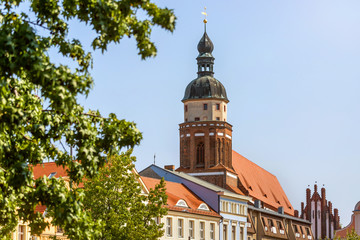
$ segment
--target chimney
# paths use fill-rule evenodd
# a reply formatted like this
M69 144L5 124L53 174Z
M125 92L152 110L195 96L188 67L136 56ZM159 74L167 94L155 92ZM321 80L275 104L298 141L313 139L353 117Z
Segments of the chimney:
M297 217L299 217L299 213L298 210L295 210L294 212L294 216Z
M327 202L329 203L329 213L331 216L332 212L332 202L331 201Z
M314 193L317 192L317 181L314 185Z
M324 187L324 184L323 187L321 189L321 196L322 206L324 210L326 206L326 191Z
M309 207L311 195L311 191L309 187L306 189L306 203L308 207Z
M284 207L280 206L279 208L278 206L278 213L283 215L284 213Z
M254 204L256 208L261 208L262 206L260 205L262 205L260 200L256 200L255 199Z
M163 167L167 170L174 171L175 170L175 166L173 165L166 165Z
M301 202L301 216L303 216L304 212L304 202Z
M306 214L306 218L309 222L311 219L311 205L310 201L311 195L310 185L308 185L308 188L306 190L306 210L307 210Z

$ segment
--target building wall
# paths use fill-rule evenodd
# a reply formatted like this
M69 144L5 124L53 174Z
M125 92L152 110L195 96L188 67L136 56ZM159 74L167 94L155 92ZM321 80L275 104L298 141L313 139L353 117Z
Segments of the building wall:
M221 164L229 168L232 168L232 126L226 122L212 121L205 122L197 122L183 123L179 125L180 141L180 167L183 169L188 169L192 172L196 172L206 170L219 164ZM198 164L198 147L202 144L203 148L203 158L204 160L202 164Z
M40 236L36 236L31 234L31 230L27 223L20 222L16 228L14 233L12 235L12 239L15 240L50 240L54 238L56 236L57 239L61 240L65 240L69 239L67 237L63 235L62 230L57 227L51 225L45 229L46 230L39 235Z
M184 122L199 121L227 121L227 105L224 101L211 99L201 99L197 100L186 101L184 104ZM207 109L205 110L204 108L204 104L207 104ZM217 109L217 104L219 104L219 109ZM200 120L196 120L197 117Z
M346 239L347 232L348 233L350 233L353 229L359 236L360 234L360 200L355 206L353 213L351 217L351 222L345 227L336 231L335 236L341 239Z
M304 203L301 203L301 213L300 217L304 219L310 220L312 224L311 228L316 240L317 239L323 239L327 238L332 239L334 238L334 231L340 227L338 209L334 208L333 210L331 201L326 200L326 191L325 187L321 187L321 194L319 194L317 188L317 184L315 184L313 193L311 196L311 191L308 187L306 190L306 206L304 206Z
M214 227L213 238L215 240L219 240L219 226L220 218L212 217L207 216L203 215L192 214L183 212L172 211L168 211L168 215L163 217L160 222L164 224L163 230L164 228L164 236L160 238L161 240L174 239L182 239L187 240L190 236L190 221L193 221L194 225L193 232L193 239L199 240L203 238L201 238L201 232L200 227L202 222L204 224L203 239L212 240L211 235L211 223ZM171 219L171 234L169 235L167 231L167 226L168 220L166 219ZM183 220L182 236L179 235L179 220Z

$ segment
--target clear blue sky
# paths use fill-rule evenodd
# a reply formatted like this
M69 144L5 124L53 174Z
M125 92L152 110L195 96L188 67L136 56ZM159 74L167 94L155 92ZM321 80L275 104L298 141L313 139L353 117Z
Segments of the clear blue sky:
M359 180L360 136L360 0L311 0L189 1L156 1L159 5L173 8L178 18L175 32L171 34L155 27L152 38L158 48L158 57L141 62L133 39L125 39L118 45L112 45L104 55L99 52L93 54L95 59L92 73L95 80L95 87L87 99L81 100L87 108L98 109L105 115L113 111L121 118L136 122L143 135L144 139L134 152L137 157L136 168L141 170L151 164L155 152L157 165L173 164L179 167L179 145L178 124L183 121L183 106L181 102L186 85L196 77L196 46L203 33L202 15L203 7L207 6L208 18L207 31L215 46L215 77L225 85L230 102L228 106L228 120L233 126L233 149L277 176L291 202L296 209L300 209L300 202L305 200L305 189L310 184L312 189L315 181L326 186L328 200L332 201L334 207L339 209L342 225L348 225L354 205L360 200ZM84 25L75 24L71 35L80 38L89 49L91 35Z

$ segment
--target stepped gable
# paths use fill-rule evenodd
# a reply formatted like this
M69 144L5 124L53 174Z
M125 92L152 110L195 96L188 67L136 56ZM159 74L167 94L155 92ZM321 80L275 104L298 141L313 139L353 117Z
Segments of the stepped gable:
M232 153L233 167L238 176L241 185L248 191L248 195L263 202L265 206L274 210L277 210L278 207L284 207L284 212L289 215L294 216L294 210L278 180L274 175L257 165L233 150Z
M218 214L206 204L210 211L202 210L198 209L201 203L205 203L201 199L190 190L184 185L180 183L165 181L166 185L166 195L168 196L167 203L166 207L170 210L183 212L187 212L197 214L219 217L221 216ZM154 189L156 185L160 183L159 179L150 178L141 176L141 178L145 184L148 189ZM178 200L184 200L189 207L183 207L177 206Z

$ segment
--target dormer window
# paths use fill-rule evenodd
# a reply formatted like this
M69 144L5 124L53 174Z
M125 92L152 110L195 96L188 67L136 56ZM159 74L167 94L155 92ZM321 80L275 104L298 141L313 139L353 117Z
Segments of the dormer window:
M189 208L188 207L188 206L186 202L182 199L180 199L176 204L176 206L181 207Z
M201 203L198 208L200 210L202 210L209 211L209 210L208 206L204 203Z
M53 172L47 177L50 179L56 175L57 173L58 172Z

